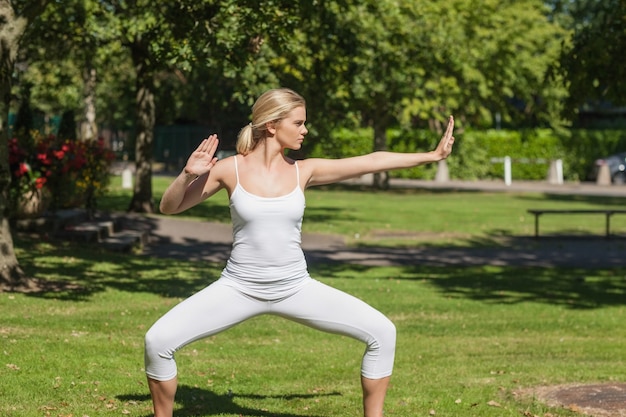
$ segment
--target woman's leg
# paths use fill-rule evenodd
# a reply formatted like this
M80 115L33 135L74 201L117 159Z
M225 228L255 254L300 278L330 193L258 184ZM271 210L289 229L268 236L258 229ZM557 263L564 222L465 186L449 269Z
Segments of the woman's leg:
M235 289L223 284L218 281L178 304L156 322L147 333L145 339L145 365L148 382L153 402L155 417L171 417L173 412L174 400L177 384L177 370L174 355L180 348L196 340L212 335L229 328L249 318L267 311L267 306L263 303L245 296Z
M390 379L390 376L378 379L370 379L362 376L361 379L363 394L363 401L364 417L383 417L383 412L384 402Z
M153 403L154 417L171 417L173 414L174 399L177 388L177 377L167 381L159 381L154 379L148 378L148 383Z
M384 400L392 371L395 352L396 329L392 322L381 313L361 300L348 294L313 280L296 294L272 306L272 313L277 314L320 330L348 336L366 343L366 348L361 367L364 413L366 417L382 417Z

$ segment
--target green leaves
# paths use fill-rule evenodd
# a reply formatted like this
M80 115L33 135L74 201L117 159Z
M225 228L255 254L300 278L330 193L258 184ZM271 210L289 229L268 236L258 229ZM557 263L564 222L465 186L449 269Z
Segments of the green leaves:
M560 61L560 73L564 76L569 88L568 111L577 110L580 106L588 103L593 105L604 104L609 101L617 106L626 104L626 69L623 63L623 57L626 52L626 2L622 0L582 0L572 3L566 12L573 17L572 27L573 31L571 39L565 45Z

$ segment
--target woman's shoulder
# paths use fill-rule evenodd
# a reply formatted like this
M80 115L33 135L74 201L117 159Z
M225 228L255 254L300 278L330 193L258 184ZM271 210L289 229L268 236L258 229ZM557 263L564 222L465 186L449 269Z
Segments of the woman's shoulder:
M235 159L237 155L231 155L218 160L212 168L211 171L215 178L222 181L228 181L229 178L235 176L235 165L237 161Z
M214 166L215 167L223 166L231 164L230 165L234 164L233 160L234 156L234 155L230 155L222 158L219 158Z
M220 158L210 170L206 178L205 189L214 190L210 193L212 194L219 189L224 188L230 195L234 189L237 183L233 156L228 156L221 159Z

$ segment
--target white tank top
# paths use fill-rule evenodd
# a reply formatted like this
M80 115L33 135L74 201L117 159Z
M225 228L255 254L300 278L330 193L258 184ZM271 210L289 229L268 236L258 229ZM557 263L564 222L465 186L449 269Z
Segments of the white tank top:
M230 209L233 228L233 244L230 257L222 274L226 281L248 295L262 299L273 300L285 297L296 291L309 277L305 258L301 246L301 229L305 206L305 196L300 186L298 165L296 161L296 183L294 189L286 195L270 198L257 196L245 190L240 184L237 163L237 156L234 157L237 184L230 197Z

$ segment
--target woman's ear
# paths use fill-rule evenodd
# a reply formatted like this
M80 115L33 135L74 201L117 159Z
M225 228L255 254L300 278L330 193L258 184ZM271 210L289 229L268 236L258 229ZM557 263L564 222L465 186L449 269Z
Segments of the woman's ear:
M276 132L276 127L277 123L276 121L272 121L267 123L266 124L266 129L269 134L273 136Z

